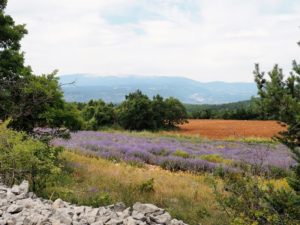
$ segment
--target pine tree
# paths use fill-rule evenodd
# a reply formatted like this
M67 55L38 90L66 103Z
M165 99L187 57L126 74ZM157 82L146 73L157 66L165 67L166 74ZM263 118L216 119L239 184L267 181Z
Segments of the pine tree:
M265 79L265 74L260 71L257 64L254 73L258 89L258 93L260 97L258 104L261 106L262 113L269 118L278 120L287 125L287 130L281 133L281 136L276 138L281 142L290 148L294 155L294 158L297 164L294 169L294 174L288 180L289 184L297 194L299 198L296 202L296 204L300 205L300 66L296 61L293 61L293 70L285 81L281 68L279 70L277 64L269 74L269 80Z

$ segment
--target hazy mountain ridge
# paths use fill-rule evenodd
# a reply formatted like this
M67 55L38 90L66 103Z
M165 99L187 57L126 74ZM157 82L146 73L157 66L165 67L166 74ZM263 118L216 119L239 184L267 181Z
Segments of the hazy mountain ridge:
M150 76L129 76L125 77L109 76L94 76L83 74L76 74L72 75L60 76L60 83L65 84L75 82L74 84L62 86L67 101L85 102L91 99L102 99L108 102L118 103L124 100L125 95L138 89L142 90L146 94L150 97L159 94L165 97L173 96L185 103L196 104L219 104L240 101L247 100L256 95L257 91L256 85L253 83L241 83L211 82L205 83L182 77Z

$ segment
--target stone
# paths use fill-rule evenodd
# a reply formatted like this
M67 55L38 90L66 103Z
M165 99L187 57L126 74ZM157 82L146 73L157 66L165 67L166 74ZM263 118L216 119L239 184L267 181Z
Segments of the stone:
M16 225L16 219L13 217L6 220L6 225Z
M132 217L137 220L145 221L146 219L145 214L142 213L137 211L133 211L132 213Z
M171 225L185 225L185 223L183 221L175 219L174 219L172 220L171 221Z
M171 221L171 217L169 213L164 213L164 214L156 216L150 216L152 220L153 219L156 223L163 224L169 224Z
M21 192L19 186L15 185L11 188L11 192L16 195L19 195Z
M0 225L122 225L155 225L159 224L164 225L185 225L182 221L176 220L171 218L170 214L152 204L146 204L138 203L134 204L133 208L130 207L126 208L125 204L120 202L110 206L95 208L87 206L80 206L72 205L60 199L55 200L54 202L45 199L39 198L33 193L28 193L29 185L27 181L23 181L19 186L16 185L9 189L0 183Z
M125 210L126 209L126 205L122 202L119 202L114 205L113 210L116 212L120 212Z
M60 199L57 199L53 202L52 207L54 209L62 208L66 207L66 206L65 202Z
M23 207L18 205L10 205L7 210L8 213L13 214L21 212L23 209Z
M29 182L24 180L19 186L19 190L22 194L23 193L27 194L29 190Z
M112 219L110 220L104 224L108 225L119 225L123 224L123 220L119 219Z
M160 211L162 211L162 209L161 209L156 206L152 204L147 204L135 203L133 206L133 210L135 210L142 213L146 214L153 213Z

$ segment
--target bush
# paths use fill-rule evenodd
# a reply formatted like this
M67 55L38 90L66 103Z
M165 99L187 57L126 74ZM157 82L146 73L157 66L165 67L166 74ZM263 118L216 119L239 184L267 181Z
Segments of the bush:
M62 150L62 148L52 147L27 135L24 133L11 130L6 127L7 123L3 123L0 127L0 175L3 182L8 185L12 185L19 182L24 179L26 179L30 181L33 191L38 191L44 188L48 178L52 175L60 173L61 170L59 162L59 155Z
M268 224L286 224L295 225L300 223L300 207L293 207L295 206L294 202L299 200L294 191L282 189L277 189L270 183L265 184L260 178L251 176L246 174L228 174L224 180L224 185L220 190L215 183L214 190L217 201L222 209L226 212L231 221L231 224L255 224L259 225Z
M152 178L148 180L143 183L139 186L139 191L142 193L149 193L154 192L154 179Z

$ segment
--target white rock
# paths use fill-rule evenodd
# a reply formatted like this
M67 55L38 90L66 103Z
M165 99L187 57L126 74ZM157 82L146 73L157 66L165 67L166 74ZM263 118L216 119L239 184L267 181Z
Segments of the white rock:
M21 212L23 209L23 207L18 205L10 205L7 210L7 212L13 214Z
M57 199L53 202L52 207L54 209L62 208L66 207L66 203L60 199Z
M19 191L23 193L27 194L29 190L29 182L24 180L19 186Z
M16 195L19 195L21 192L19 186L15 185L11 188L11 192Z
M146 204L136 203L133 205L133 209L137 211L145 214L154 213L162 210L156 206L152 204Z
M171 217L169 213L164 213L164 214L156 216L150 216L151 218L152 219L156 222L160 224L169 224L171 221Z
M134 204L133 208L125 208L125 204L119 203L105 207L94 208L86 206L80 206L72 205L60 199L55 200L54 202L36 197L33 193L28 193L29 186L28 182L24 181L18 186L16 185L12 188L8 188L0 184L0 225L122 225L148 225L156 224L167 225L185 225L182 221L171 219L170 214L152 204L144 204L138 203Z

